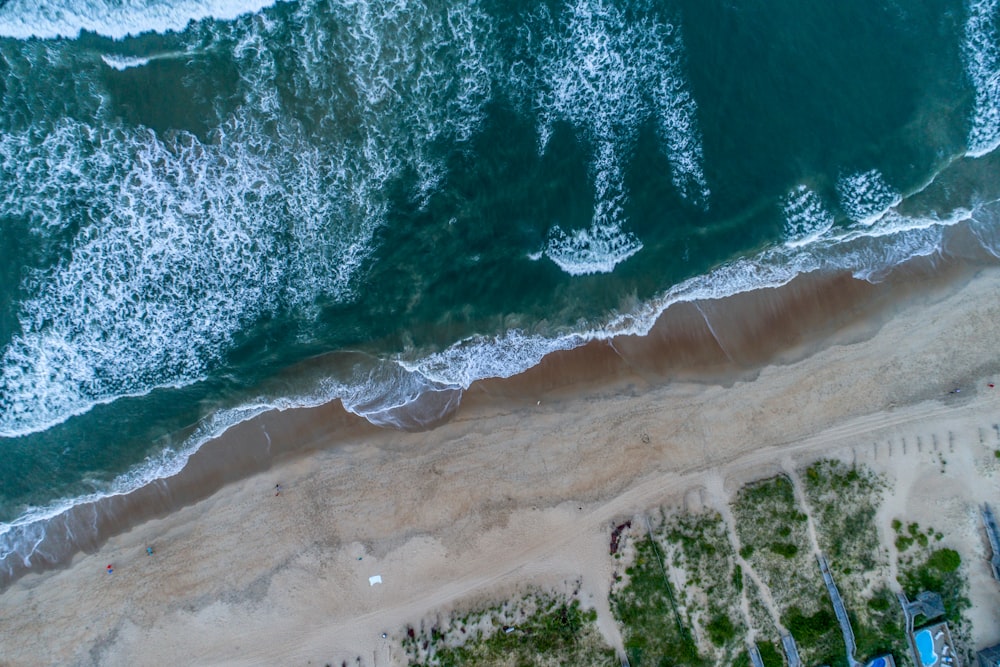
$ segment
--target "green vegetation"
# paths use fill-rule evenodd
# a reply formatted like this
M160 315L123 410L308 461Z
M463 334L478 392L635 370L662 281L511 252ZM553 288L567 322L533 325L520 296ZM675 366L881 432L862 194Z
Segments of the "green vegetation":
M808 467L803 476L804 492L814 517L818 543L827 557L851 621L857 647L857 657L861 659L889 652L901 657L908 651L903 634L904 628L902 614L894 595L884 586L872 592L869 583L872 579L887 581L889 576L888 561L879 548L879 539L874 520L886 482L870 469L832 460L822 460ZM927 540L914 523L907 527L898 518L891 523L897 539L910 544L919 541L918 534Z
M954 550L946 548L933 549L924 549L919 553L900 559L900 570L899 582L908 596L912 597L924 590L934 591L940 594L945 608L945 618L955 626L963 626L962 612L972 604L966 596L968 583L960 571L961 561L960 555Z
M758 644L758 648L763 664L767 667L784 667L785 662L779 647L775 643L767 642L762 642Z
M850 564L853 570L869 572L885 565L877 554L878 536L874 521L884 481L868 468L853 466L834 460L823 460L808 466L803 477L803 490L814 517L819 546L833 567Z
M813 554L807 530L807 516L796 500L792 480L782 475L747 486L740 490L733 505L733 512L743 552L748 554L747 561L768 589L784 626L792 630L805 664L833 664L843 652L842 638L837 623L823 623L832 610L818 565ZM754 617L755 624L761 625L765 635L775 639L771 624L759 611Z
M960 555L952 549L943 548L935 551L931 554L927 561L928 566L942 573L950 573L956 571L959 567L961 563Z
M636 542L634 562L625 570L627 582L621 589L612 592L611 601L612 610L621 624L626 653L631 665L637 667L665 665L686 666L699 666L713 664L700 655L690 630L685 626L673 587L666 576L659 545L648 536Z
M706 629L711 640L715 645L721 647L732 641L736 636L736 628L728 616L720 613L715 615L706 625Z
M898 581L906 594L911 599L924 590L938 593L941 597L945 612L944 618L949 622L952 635L960 645L969 643L971 630L963 615L971 604L967 596L968 582L962 572L960 555L952 549L932 546L929 539L919 540L918 536L933 537L935 542L939 542L944 535L932 528L923 531L914 523L907 526L905 535L897 529L897 548L901 536L910 538L902 541L906 549L899 549L898 560ZM918 617L915 622L919 625L928 619Z
M802 495L796 497L795 477L779 476L743 487L732 502L734 540L722 516L714 512L664 515L652 534L628 539L613 561L618 569L610 596L611 608L620 625L626 653L632 667L750 667L746 641L752 627L765 666L783 667L784 658L779 639L779 624L793 634L804 664L846 664L842 635L815 559L807 520L811 514L818 544L828 560L852 623L859 661L890 652L904 665L910 652L904 634L903 613L889 585L889 551L881 549L874 520L886 482L871 470L834 461L821 461L801 470ZM444 667L467 664L508 667L617 664L617 658L595 629L596 612L581 609L578 599L535 595L416 632L410 628L403 642L410 665ZM941 547L942 532L897 518L890 523L898 553L898 583L911 599L923 589L940 593L958 646L969 642L969 628L962 615L969 604L961 557L954 549ZM738 565L732 542L737 541L747 569Z
M808 616L796 607L792 607L782 622L797 641L807 643L813 643L819 639L833 626L837 623L836 619L832 611L828 609L821 609L813 614Z
M622 581L611 593L612 609L620 621L627 654L631 665L731 665L745 648L746 627L740 609L740 594L744 584L741 571L736 565L725 522L718 513L673 514L662 518L660 528L637 542Z
M798 551L798 546L792 543L778 542L771 542L768 546L773 552L789 559L794 558Z
M857 649L857 658L868 658L888 653L901 657L908 655L909 649L905 639L903 615L895 595L884 586L874 591L863 606L852 606L848 610L854 632ZM898 659L896 664L902 664Z
M505 616L505 609L500 607L474 613L453 621L446 632L435 628L417 633L411 628L402 642L410 666L458 667L464 665L530 667L538 665L565 667L581 665L609 665L615 662L615 652L605 644L595 626L596 614L594 610L581 610L579 601L537 596L521 602L533 610L512 626L505 626L501 619Z

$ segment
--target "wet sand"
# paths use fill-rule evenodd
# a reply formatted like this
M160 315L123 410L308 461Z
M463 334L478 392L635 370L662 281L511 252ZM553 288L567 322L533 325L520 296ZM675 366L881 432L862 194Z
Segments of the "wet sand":
M648 338L622 338L551 356L517 379L479 382L467 392L457 413L434 429L415 434L377 429L332 406L263 415L235 428L197 453L179 475L97 509L97 525L67 567L21 576L0 595L0 664L356 664L399 664L392 639L408 624L444 609L534 583L552 587L580 577L609 642L620 643L606 603L612 564L606 553L612 521L680 501L692 489L712 489L722 499L744 481L820 456L869 457L901 480L897 501L944 508L949 521L969 520L968 505L999 486L987 463L993 424L1000 412L1000 391L986 387L1000 371L995 342L1000 339L1000 270L922 266L916 261L876 287L846 276L804 277L784 288L668 310ZM955 471L976 471L982 483L921 485L920 458L879 456L879 443L923 433L958 433ZM1000 640L1000 620L984 611L985 592L974 614L976 640ZM924 487L936 489L934 499L917 500ZM367 578L377 573L384 583L371 587ZM975 549L971 537L960 548Z

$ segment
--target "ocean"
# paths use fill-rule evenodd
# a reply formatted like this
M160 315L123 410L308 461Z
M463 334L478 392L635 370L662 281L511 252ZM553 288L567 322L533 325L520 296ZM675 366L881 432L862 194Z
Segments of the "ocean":
M643 336L671 303L701 303L787 283L799 275L845 273L875 283L912 258L944 257L956 233L999 257L1000 0L811 0L622 0L407 2L387 0L8 0L0 6L0 578L58 558L44 538L61 529L61 543L87 542L58 519L70 508L134 490L178 472L201 445L256 414L335 401L381 428L422 429L449 417L473 381L516 376L552 353L625 334Z

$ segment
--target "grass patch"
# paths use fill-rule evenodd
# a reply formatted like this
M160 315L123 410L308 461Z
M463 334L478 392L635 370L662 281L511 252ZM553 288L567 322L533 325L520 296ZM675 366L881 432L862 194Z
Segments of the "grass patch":
M679 513L663 516L658 529L634 542L621 582L613 587L611 597L612 609L620 622L627 655L632 665L732 665L745 647L744 640L747 630L740 608L740 595L743 584L742 573L735 563L735 554L729 541L726 524L718 512L694 513Z
M887 580L889 576L888 559L880 549L878 532L874 521L886 483L883 478L866 466L853 466L836 460L822 460L808 467L803 477L804 492L814 516L818 542L827 557L851 620L857 647L857 659L862 660L889 652L897 656L906 656L909 650L903 638L903 617L894 595L884 585L872 590L869 583L873 579ZM898 550L905 551L916 544L926 543L927 538L918 525L895 519L891 524Z
M951 549L941 548L936 550L925 549L920 553L900 562L900 571L899 582L908 596L912 598L921 591L926 590L936 592L941 596L945 611L945 618L954 625L962 625L964 620L961 614L972 605L967 596L968 583L960 570L961 562L960 554Z
M606 645L596 627L596 611L582 609L578 599L568 600L550 596L536 595L521 601L520 606L529 608L514 625L506 605L476 612L452 620L446 628L433 627L418 633L410 627L402 643L410 666L458 667L464 665L481 665L487 667L524 667L539 666L564 667L612 665L616 659L614 651Z
M705 626L710 639L715 645L721 647L732 641L736 638L736 627L727 615L720 613L713 616Z
M669 665L697 667L706 666L712 663L700 655L690 630L684 624L684 619L677 605L676 593L664 573L663 557L659 545L647 536L634 543L635 553L633 562L625 571L627 581L621 589L612 591L611 604L613 612L621 624L626 653L632 667Z
M785 662L781 651L775 643L769 642L762 642L758 644L758 649L763 663L765 667L784 667Z
M743 487L733 502L733 513L743 553L750 554L746 559L769 592L784 626L793 622L800 631L806 628L805 619L815 618L818 624L830 605L817 562L813 555L807 529L807 516L796 500L793 485L788 477L782 475ZM831 633L806 632L802 637L793 631L804 664L822 664L834 651L840 636L838 625L834 622ZM754 616L754 622L767 638L777 639L773 624L766 615L758 611Z

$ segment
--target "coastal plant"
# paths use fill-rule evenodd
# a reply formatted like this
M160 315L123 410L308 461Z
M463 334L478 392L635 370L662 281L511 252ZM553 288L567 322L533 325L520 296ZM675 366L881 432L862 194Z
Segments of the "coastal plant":
M732 504L735 526L741 545L741 554L765 587L781 625L790 630L797 643L801 657L808 664L833 664L844 652L838 625L822 623L832 611L808 533L807 515L796 499L792 481L788 476L780 475L744 486L737 494Z
M886 563L879 550L880 541L874 518L880 504L886 483L882 477L866 466L849 465L837 460L820 460L808 466L801 476L804 493L814 519L817 540L821 549L836 572L841 563L848 564L853 571L874 572L885 568ZM842 588L847 582L839 581Z
M760 588L753 579L748 579L745 588L750 621L753 627L758 645L767 642L778 642L780 634L778 627L765 602Z
M959 646L971 646L971 626L964 612L972 606L968 596L969 585L960 554L951 548L938 546L938 531L932 528L923 531L915 524L906 527L909 536L922 534L935 537L934 543L914 540L898 554L898 583L910 600L922 591L931 591L940 595L944 609L944 618L949 624L952 636ZM916 624L929 620L918 617Z
M676 591L667 574L663 552L658 542L649 536L633 541L630 550L630 561L620 582L612 588L610 599L612 610L621 627L627 657L632 667L667 665L694 667L707 666L713 663L701 655L690 628L686 624L686 616L679 606Z
M535 593L485 609L478 609L420 630L407 628L402 644L410 667L456 667L473 664L489 667L565 667L609 665L615 663L615 652L605 642L596 627L596 611L583 609L578 598L542 593Z
M945 611L945 617L951 624L963 624L962 613L972 605L967 597L968 583L961 569L961 558L957 551L947 548L929 549L900 561L899 582L906 594L911 597L924 590L936 592L941 596Z
M757 643L758 650L764 667L784 667L785 661L778 644L770 641Z
M711 658L714 664L729 664L742 649L747 630L741 610L742 570L737 564L725 521L719 512L680 513L665 517L662 528L657 531L657 538L665 553L670 554L674 567L672 574L679 588L683 589L681 611L703 655Z
M881 546L875 519L887 483L883 477L867 466L850 465L838 460L820 460L806 467L800 475L806 500L813 518L817 541L831 568L850 618L856 642L858 659L890 652L899 655L908 650L903 641L903 619L896 600L886 587L889 577L888 560ZM898 545L926 544L928 537L916 524L904 525L898 518L891 523Z
M706 664L739 667L751 665L746 643L749 631L740 600L746 595L757 642L765 665L779 667L784 664L777 627L773 622L755 582L745 578L743 570L737 563L725 520L718 512L680 513L663 516L657 528L635 545L633 558L620 585L612 593L613 609L620 620L630 663L675 665ZM782 552L781 558L801 558L798 539L802 537L805 515L797 510L786 514L792 525L780 525L774 533L776 540L768 546L772 554ZM761 496L787 503L790 497L781 489L765 488ZM752 554L753 546L743 549L743 555Z
M863 659L890 653L896 656L897 665L902 665L910 650L905 638L905 626L902 610L898 603L896 595L883 583L867 595L863 606L852 605L848 607L848 613L854 633L856 645L856 656Z

